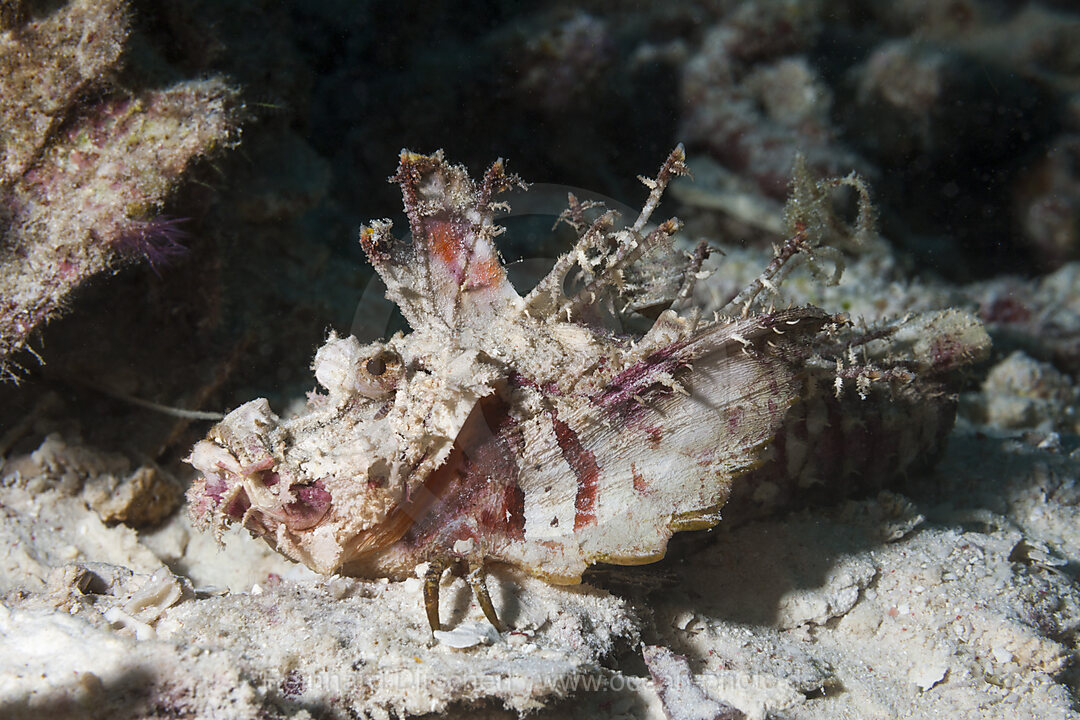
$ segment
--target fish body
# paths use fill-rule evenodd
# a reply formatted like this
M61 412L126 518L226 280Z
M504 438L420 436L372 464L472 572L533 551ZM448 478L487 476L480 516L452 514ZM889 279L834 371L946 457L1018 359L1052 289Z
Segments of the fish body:
M420 563L429 563L428 608L433 627L438 627L437 574L450 565L469 567L475 574L491 563L509 564L554 583L576 583L592 563L640 564L658 560L674 532L714 526L736 480L776 455L766 453L807 381L805 362L824 337L836 331L838 320L814 306L737 312L705 322L696 313L665 309L644 334L624 334L611 321L627 293L626 270L658 247L668 247L679 223L672 219L649 230L648 219L670 177L684 172L681 146L669 157L650 186L651 196L634 224L616 229L610 212L591 220L571 196L567 220L579 231L579 241L528 294L519 292L510 282L496 249L498 194L519 182L496 162L479 183L437 153L428 157L403 150L394 180L401 186L411 232L403 240L392 235L389 221L375 221L361 233L361 244L412 330L372 344L332 334L312 363L320 387L300 414L282 419L260 398L229 413L192 451L189 461L201 473L187 495L195 523L218 530L236 522L319 573L394 578L411 577ZM687 297L704 255L688 258L682 297ZM491 603L477 590L486 612Z

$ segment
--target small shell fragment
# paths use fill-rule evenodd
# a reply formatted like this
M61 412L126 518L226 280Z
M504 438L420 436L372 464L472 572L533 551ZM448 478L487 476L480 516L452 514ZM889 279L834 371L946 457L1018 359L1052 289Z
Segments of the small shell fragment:
M434 630L433 635L441 643L455 649L465 649L481 645L490 645L499 641L500 637L498 632L488 623L470 621L461 624L450 630Z

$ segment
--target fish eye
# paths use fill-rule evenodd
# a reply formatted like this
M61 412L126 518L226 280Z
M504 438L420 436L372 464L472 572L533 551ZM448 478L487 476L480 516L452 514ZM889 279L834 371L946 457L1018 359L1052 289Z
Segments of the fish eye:
M386 371L387 365L382 353L368 360L365 366L368 373L374 376L381 376Z
M403 364L399 355L391 350L383 348L361 362L361 369L358 388L361 394L371 397L381 397L393 391L397 385L403 374Z

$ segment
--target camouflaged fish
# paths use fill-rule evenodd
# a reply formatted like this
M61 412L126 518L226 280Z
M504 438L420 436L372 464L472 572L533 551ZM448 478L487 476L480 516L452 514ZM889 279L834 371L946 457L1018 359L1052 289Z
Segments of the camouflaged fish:
M678 220L648 226L669 179L686 171L681 145L668 158L655 179L642 179L652 192L633 224L617 228L613 212L591 212L572 197L564 219L578 231L578 242L527 295L512 287L495 246L497 194L521 182L496 162L478 184L438 152L428 157L403 150L393 181L401 186L411 234L399 240L387 221L375 221L361 232L362 246L412 331L371 344L332 334L312 364L321 389L295 417L279 418L262 398L235 409L194 448L189 460L201 474L187 495L195 523L219 531L233 521L319 573L402 579L427 562L425 601L431 628L440 629L437 589L446 568L464 569L488 620L500 627L483 581L484 566L504 562L553 583L576 584L592 563L641 564L661 559L673 532L715 526L736 479L759 467L798 394L805 391L810 356L836 339L842 320L814 307L751 310L760 292L774 286L791 256L812 248L808 233L799 229L757 280L730 303L731 316L702 321L693 310L679 314L707 253L703 246L685 261L672 302L641 335L622 332L616 320L629 295L642 290L627 279L657 248L670 248ZM904 371L895 364L875 375L896 381Z

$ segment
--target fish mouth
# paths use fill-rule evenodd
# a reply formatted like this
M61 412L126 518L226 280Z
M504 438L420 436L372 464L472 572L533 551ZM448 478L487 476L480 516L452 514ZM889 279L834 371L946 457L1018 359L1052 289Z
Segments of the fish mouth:
M293 532L307 531L321 523L329 513L333 500L322 479L287 480L278 470L276 461L268 456L243 466L233 453L219 445L205 440L197 444L188 460L203 476L188 491L190 513L198 524L211 524L214 518L221 518L225 523L237 522L257 535L273 534L279 525Z

